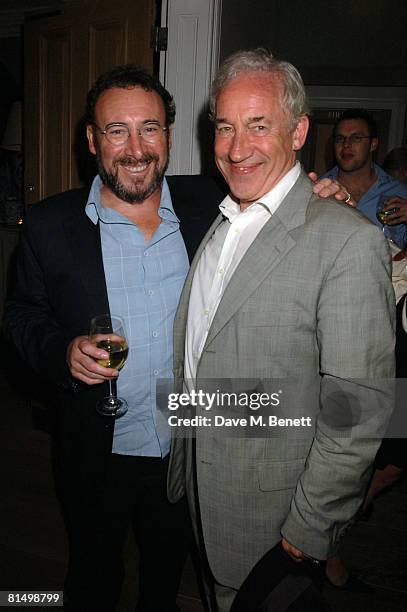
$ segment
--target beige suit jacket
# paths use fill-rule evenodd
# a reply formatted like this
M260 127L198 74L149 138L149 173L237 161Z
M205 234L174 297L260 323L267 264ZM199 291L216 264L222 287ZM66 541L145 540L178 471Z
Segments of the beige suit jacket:
M175 438L171 451L169 477L169 498L174 501L188 489L192 500L193 452L196 452L196 474L202 527L209 564L217 581L237 589L252 567L283 535L287 540L312 557L324 559L334 550L338 540L361 503L368 480L370 467L380 440L365 437L363 426L352 429L351 435L340 436L330 425L338 415L337 391L344 393L360 414L381 418L389 409L380 381L394 375L394 295L391 283L389 250L380 230L355 210L334 200L323 200L313 195L310 180L302 173L293 188L247 251L226 288L210 329L198 366L196 388L206 388L215 379L227 379L242 389L246 378L261 384L270 379L297 381L301 389L313 384L314 396L299 398L306 414L312 416L313 427L285 435L238 438L205 427L196 431L196 451L191 440ZM222 218L218 216L197 252L183 291L174 328L174 369L177 385L181 389L184 366L185 331L191 285L197 261Z

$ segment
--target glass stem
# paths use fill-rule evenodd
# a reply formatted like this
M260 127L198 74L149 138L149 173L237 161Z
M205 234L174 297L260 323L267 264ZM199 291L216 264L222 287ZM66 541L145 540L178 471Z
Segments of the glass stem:
M117 379L109 379L108 383L109 385L109 396L115 398L116 400L117 396Z

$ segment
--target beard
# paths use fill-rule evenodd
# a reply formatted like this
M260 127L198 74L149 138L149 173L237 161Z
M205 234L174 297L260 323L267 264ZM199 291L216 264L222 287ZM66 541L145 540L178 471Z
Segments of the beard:
M102 163L100 151L97 148L97 156L98 172L103 184L107 187L120 199L130 204L143 202L155 192L162 184L164 176L168 166L168 159L163 167L158 166L159 156L152 154L145 154L142 158L136 159L130 156L123 156L114 160L112 171L106 170ZM135 176L135 181L131 186L127 186L121 182L118 176L118 165L130 165L148 164L156 162L153 175L146 185L144 179L138 179Z

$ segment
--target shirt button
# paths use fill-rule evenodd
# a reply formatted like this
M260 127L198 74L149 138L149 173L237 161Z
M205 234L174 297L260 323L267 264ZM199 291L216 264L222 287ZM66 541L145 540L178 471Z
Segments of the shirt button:
M223 275L224 273L224 268L219 268L218 271L219 275Z
M209 310L207 309L204 310L204 314L205 316L209 315Z
M156 369L154 370L153 371L154 376L157 376L159 374L159 370Z
M157 331L153 331L152 334L152 335L154 338L158 337L158 333Z
M149 291L148 289L148 295L150 295L150 296L154 295L154 291L150 289Z
M143 255L146 257L148 256L148 251L144 251Z

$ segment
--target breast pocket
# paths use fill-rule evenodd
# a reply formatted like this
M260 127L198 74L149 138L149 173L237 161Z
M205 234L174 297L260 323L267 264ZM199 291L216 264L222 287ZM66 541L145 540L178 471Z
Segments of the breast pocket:
M300 311L286 308L285 310L275 309L277 310L259 310L243 311L240 315L240 322L243 327L279 327L298 326L300 319Z

